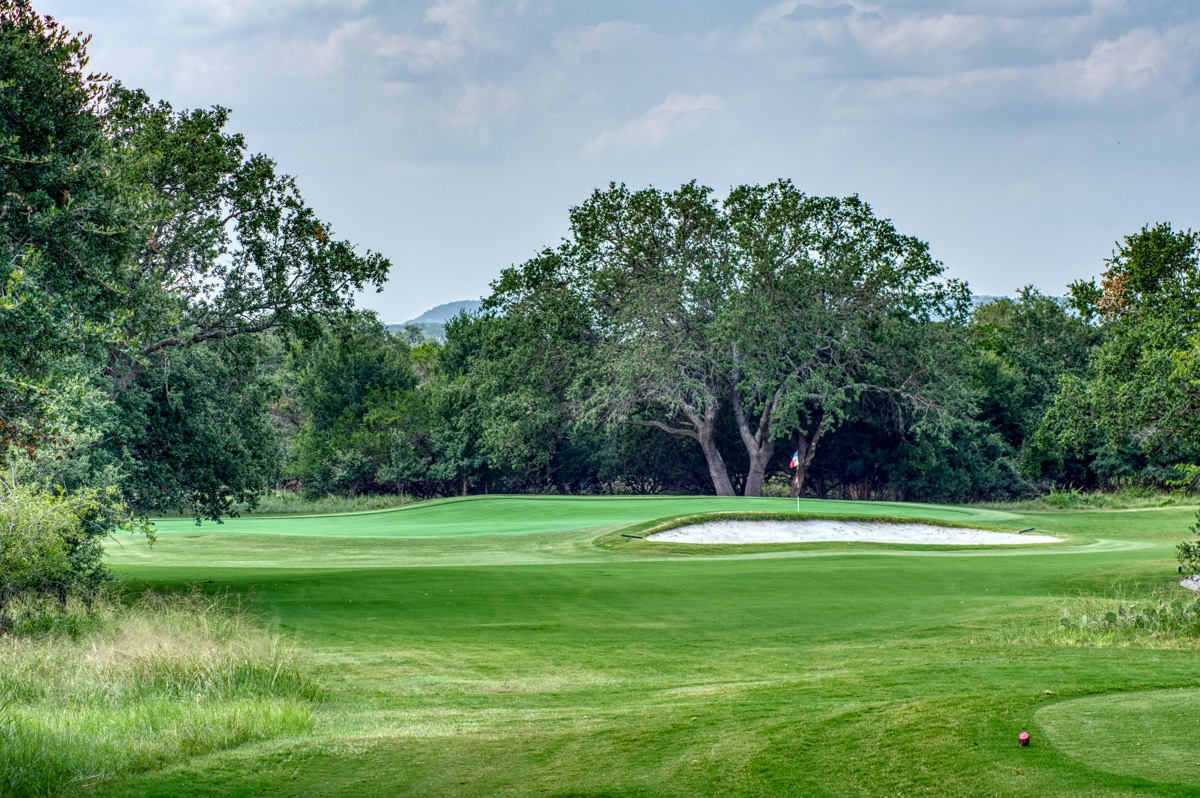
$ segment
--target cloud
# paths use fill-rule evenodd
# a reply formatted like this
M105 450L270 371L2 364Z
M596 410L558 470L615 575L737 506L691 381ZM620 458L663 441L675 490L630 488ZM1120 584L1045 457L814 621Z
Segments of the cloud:
M1084 56L1036 63L942 70L933 74L893 74L836 85L827 97L827 108L851 114L860 119L879 119L881 114L935 118L981 111L1001 111L1010 115L1019 113L1022 118L1057 118L1065 114L1124 116L1135 110L1143 112L1153 108L1168 113L1174 106L1192 106L1200 79L1200 24L1190 24L1164 30L1138 29L1095 43Z
M766 8L732 38L731 49L752 59L774 75L776 87L787 93L789 83L804 90L832 118L877 124L889 118L963 119L974 113L995 111L1058 119L1069 107L1086 114L1117 114L1157 106L1166 110L1195 96L1200 68L1200 22L1162 19L1160 15L1138 16L1144 9L1114 0L1033 5L1027 2L929 3L926 8L884 6L863 2L806 2L790 0Z
M896 7L854 1L834 3L790 1L767 7L738 33L735 50L783 68L834 75L873 75L895 77L913 74L936 74L993 67L1028 66L1085 55L1097 40L1128 30L1133 14L1123 3L1100 0L1092 2L1044 3L1037 10L1022 2L942 2Z
M180 2L162 4L158 10L184 20L188 25L224 29L277 24L283 21L317 13L330 13L338 14L361 11L368 6L370 0L256 0L249 2L242 0L180 0Z
M645 26L622 20L614 20L591 26L574 28L556 33L553 38L553 50L562 57L573 61L586 54L605 55L646 35L649 31Z
M1162 30L1138 28L1116 38L1097 43L1086 57L1054 64L1043 70L1041 76L1042 89L1051 99L1092 105L1114 100L1123 101L1151 98L1171 100L1194 92L1200 72L1200 25L1194 23Z
M489 142L492 129L497 122L511 119L521 104L521 94L509 86L468 85L463 90L453 110L449 115L448 122L450 126L466 134L477 144L481 145Z
M727 105L722 98L714 94L691 94L672 92L660 103L636 118L615 129L603 132L586 145L585 154L594 155L611 150L619 151L656 149L662 146L678 133L694 131L707 118L724 110Z
M388 36L378 49L379 55L400 60L408 68L416 72L443 69L463 61L475 59L482 55L502 52L508 49L509 44L503 12L495 11L476 0L440 0L425 10L424 19L427 24L439 29L436 34L424 36L408 32Z
M521 8L477 0L436 0L414 17L408 9L365 0L183 0L181 5L165 4L151 12L160 15L159 25L174 25L187 32L192 46L180 48L192 69L206 59L215 62L200 72L250 72L259 76L307 74L316 80L331 80L343 72L395 76L398 71L417 76L465 68L485 58L513 50L515 22L522 14Z

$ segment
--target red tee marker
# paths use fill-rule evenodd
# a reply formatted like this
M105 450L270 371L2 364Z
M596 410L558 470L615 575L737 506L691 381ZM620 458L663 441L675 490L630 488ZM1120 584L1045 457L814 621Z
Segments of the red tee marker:
M1030 742L1030 735L1026 732L1021 732L1018 737L1018 747L1025 747L1029 746Z

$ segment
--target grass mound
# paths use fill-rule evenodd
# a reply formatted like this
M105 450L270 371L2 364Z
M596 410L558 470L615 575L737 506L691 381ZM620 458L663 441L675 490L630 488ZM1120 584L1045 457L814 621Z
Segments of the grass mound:
M1200 786L1200 769L1197 765L1195 738L1196 718L1200 710L1200 688L1183 688L1106 694L1060 702L1041 709L1035 718L1052 743L1066 754L1098 770L1160 782Z
M0 638L0 795L49 795L68 785L100 781L124 773L141 771L253 740L303 732L313 724L310 703L319 697L319 689L286 641L255 626L245 610L230 600L194 594L170 597L148 595L128 605L111 602L88 610L74 606L64 615L40 605L26 605L17 614L18 635Z

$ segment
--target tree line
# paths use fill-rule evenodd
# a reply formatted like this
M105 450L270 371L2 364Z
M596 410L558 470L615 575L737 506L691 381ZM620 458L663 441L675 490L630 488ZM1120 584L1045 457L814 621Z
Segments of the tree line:
M316 496L392 493L423 497L487 492L784 494L933 501L1003 500L1037 494L1054 487L1189 486L1197 479L1200 275L1196 234L1158 223L1120 240L1099 281L1077 281L1064 299L1023 287L1015 296L977 304L917 237L903 234L859 197L811 197L787 181L736 187L723 196L694 182L669 190L608 185L570 210L567 239L500 273L480 311L448 322L444 341L389 332L373 314L353 308L355 293L383 286L391 267L386 258L339 239L268 156L250 153L225 108L180 110L87 69L87 36L71 33L21 0L0 0L0 449L8 474L0 508L11 519L45 517L49 550L9 541L0 552L0 602L22 590L57 591L96 580L97 539L150 514L181 510L212 521L250 509L266 491L285 489Z
M899 234L857 198L811 198L785 182L736 188L723 199L692 183L672 192L610 185L571 211L571 234L564 243L502 273L478 315L462 315L448 325L444 343L390 338L371 315L359 315L352 327L328 328L313 348L296 348L286 389L290 433L280 473L300 490L314 493L401 492L420 497L486 492L762 494L946 502L1013 500L1061 489L1189 488L1197 475L1194 326L1200 295L1197 235L1156 224L1120 241L1099 282L1077 281L1064 299L1023 287L1013 297L973 303L964 284L947 279L923 242Z

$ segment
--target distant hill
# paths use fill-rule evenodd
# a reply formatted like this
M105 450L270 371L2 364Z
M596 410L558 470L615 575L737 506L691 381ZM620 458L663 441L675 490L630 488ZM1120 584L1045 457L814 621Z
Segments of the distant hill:
M426 311L419 316L403 323L385 325L391 333L399 333L408 325L416 325L426 337L442 341L445 336L445 323L463 312L473 313L479 310L482 304L481 300L460 300L439 305ZM973 308L1004 297L989 295L972 295L971 301Z
M483 303L479 300L460 300L439 305L425 312L419 316L405 323L421 324L426 323L443 323L455 317L464 310L470 313L477 312Z
M441 341L445 336L445 323L454 318L464 311L471 313L478 311L482 304L480 300L461 300L439 305L426 311L419 316L403 323L385 325L391 333L399 333L408 325L416 325L427 338L431 338Z

